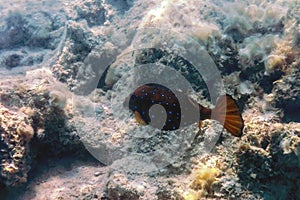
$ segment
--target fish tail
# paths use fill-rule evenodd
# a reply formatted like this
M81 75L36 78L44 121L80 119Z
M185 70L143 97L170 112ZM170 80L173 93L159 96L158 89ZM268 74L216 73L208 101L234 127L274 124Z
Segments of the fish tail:
M215 108L213 110L212 115L212 119L218 120L222 124L223 124L224 128L228 131L234 136L239 137L242 135L242 131L244 126L244 123L239 109L235 101L232 97L228 95L224 95L219 98Z

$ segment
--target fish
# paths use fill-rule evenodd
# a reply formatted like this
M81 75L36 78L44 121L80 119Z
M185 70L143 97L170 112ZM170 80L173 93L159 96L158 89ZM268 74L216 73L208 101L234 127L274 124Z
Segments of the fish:
M177 90L176 94L170 89L162 85L155 83L150 83L139 86L131 95L128 104L129 108L133 113L138 124L144 125L148 125L155 120L161 121L162 119L159 113L155 115L150 112L153 105L158 105L163 108L161 115L165 115L165 120L162 127L156 127L166 131L171 131L179 129L182 123L185 126L197 122L200 129L203 123L202 120L211 119L221 122L226 130L234 136L241 137L243 132L244 122L237 104L233 98L228 94L220 96L216 104L215 108L212 109L204 107L190 98L185 94ZM196 113L200 113L195 117L191 117L186 113ZM185 102L184 105L180 105L181 102Z

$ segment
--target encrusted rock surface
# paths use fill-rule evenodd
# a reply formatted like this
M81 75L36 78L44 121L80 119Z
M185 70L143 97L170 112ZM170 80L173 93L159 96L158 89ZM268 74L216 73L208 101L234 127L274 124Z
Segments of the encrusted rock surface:
M26 182L27 178L27 174L31 167L31 164L37 156L58 155L64 152L80 148L80 144L78 136L73 131L72 126L65 123L68 117L64 109L67 103L65 96L66 87L53 79L51 71L47 69L39 69L28 73L25 77L17 77L1 81L0 97L1 101L1 155L1 183L11 187Z
M27 178L27 173L30 168L30 160L28 160L29 155L29 145L28 145L34 134L34 130L30 124L28 117L24 114L13 112L9 110L4 107L1 107L1 119L0 117L1 127L1 182L7 185L13 185L20 184L26 182Z
M22 9L4 10L0 17L4 21L0 25L0 163L0 195L5 199L180 199L192 200L202 198L213 199L297 199L300 195L300 123L300 88L299 57L300 39L299 14L300 6L299 1L219 1L215 0L189 1L165 0L137 1L85 0L59 2L51 8L34 1L19 3L25 8L31 8L26 12ZM130 112L123 111L118 101L125 94L124 89L137 78L131 71L146 60L155 61L159 66L170 62L172 56L163 57L155 51L134 51L147 46L149 42L156 47L163 40L174 41L178 55L185 53L184 42L190 47L190 52L197 52L200 48L206 51L216 65L224 82L224 90L236 99L241 109L245 124L243 137L235 138L225 131L218 122L205 120L201 129L195 124L169 134L155 130L151 127L138 125ZM204 90L191 94L198 101L211 107ZM171 65L182 74L190 72L184 71L185 63L181 59L179 64ZM197 82L192 76L186 75L191 84ZM132 152L143 152L141 157L132 156ZM103 163L89 157L87 150ZM170 80L179 78L170 74Z

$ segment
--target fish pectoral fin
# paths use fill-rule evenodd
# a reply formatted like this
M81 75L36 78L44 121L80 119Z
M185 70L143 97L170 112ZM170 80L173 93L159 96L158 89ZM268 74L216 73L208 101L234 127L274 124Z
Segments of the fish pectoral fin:
M140 124L143 125L147 125L147 124L142 118L139 112L137 111L134 112L134 113L136 121Z
M201 129L203 125L203 121L200 120L198 124L199 129Z

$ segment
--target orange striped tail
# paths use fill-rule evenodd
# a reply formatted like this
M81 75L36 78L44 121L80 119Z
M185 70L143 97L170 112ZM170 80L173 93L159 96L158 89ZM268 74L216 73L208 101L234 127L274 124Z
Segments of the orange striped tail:
M235 101L232 97L228 95L225 95L220 97L215 108L213 110L212 115L212 119L214 119L220 121L222 125L223 124L224 128L234 136L239 137L242 135L242 131L244 126L244 123L239 109Z

